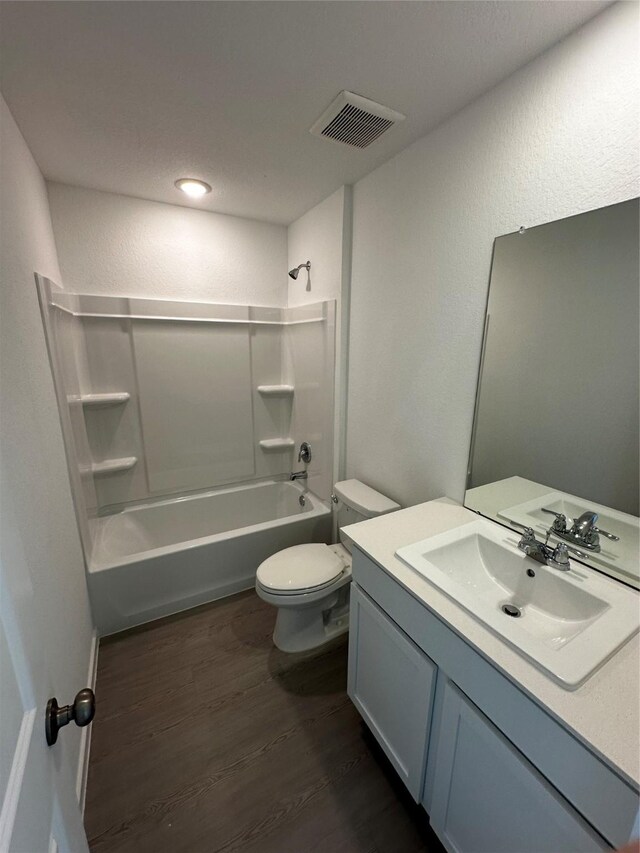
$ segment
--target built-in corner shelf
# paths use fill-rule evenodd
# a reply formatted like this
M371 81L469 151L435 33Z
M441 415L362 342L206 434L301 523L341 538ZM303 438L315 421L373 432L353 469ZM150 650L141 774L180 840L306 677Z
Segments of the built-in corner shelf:
M135 455L130 457L116 458L93 463L90 467L90 472L95 476L103 476L128 470L134 467L138 460Z
M288 450L293 447L295 443L292 438L275 438L260 440L259 444L262 450L266 452L270 452Z
M108 393L85 394L69 398L69 403L79 403L85 407L101 407L118 405L126 403L130 398L129 392L110 392Z
M258 392L263 396L278 397L285 397L293 395L294 391L294 386L285 384L279 385L259 385L257 388Z

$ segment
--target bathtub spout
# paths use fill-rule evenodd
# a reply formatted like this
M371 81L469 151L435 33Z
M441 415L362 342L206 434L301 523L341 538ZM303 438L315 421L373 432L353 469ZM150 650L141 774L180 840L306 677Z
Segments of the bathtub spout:
M308 475L307 471L300 471L298 472L292 472L289 477L289 480L292 481L302 479L307 479Z

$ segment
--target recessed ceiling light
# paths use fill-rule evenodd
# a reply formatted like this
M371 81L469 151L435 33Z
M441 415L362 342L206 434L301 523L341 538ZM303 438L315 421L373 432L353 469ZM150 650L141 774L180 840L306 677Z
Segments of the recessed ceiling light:
M210 192L211 192L211 186L201 180L188 178L184 178L176 181L175 186L191 198L198 198Z

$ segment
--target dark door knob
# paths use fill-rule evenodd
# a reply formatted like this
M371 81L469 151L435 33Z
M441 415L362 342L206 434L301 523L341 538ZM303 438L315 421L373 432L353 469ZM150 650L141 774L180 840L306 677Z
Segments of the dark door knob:
M95 694L90 688L84 688L78 692L72 705L59 707L55 697L50 699L47 704L45 722L46 742L50 746L56 743L59 730L73 720L78 726L83 727L91 723L95 714Z

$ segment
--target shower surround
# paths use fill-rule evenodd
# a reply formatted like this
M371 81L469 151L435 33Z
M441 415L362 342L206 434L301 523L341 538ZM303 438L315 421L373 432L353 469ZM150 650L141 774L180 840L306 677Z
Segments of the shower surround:
M335 304L333 300L289 309L74 294L38 276L37 285L64 436L73 495L84 549L90 595L99 632L103 635L253 586L258 564L280 548L305 542L331 540L331 514L328 506L332 477L335 350ZM297 464L297 447L306 439L314 449L305 490L287 480Z

